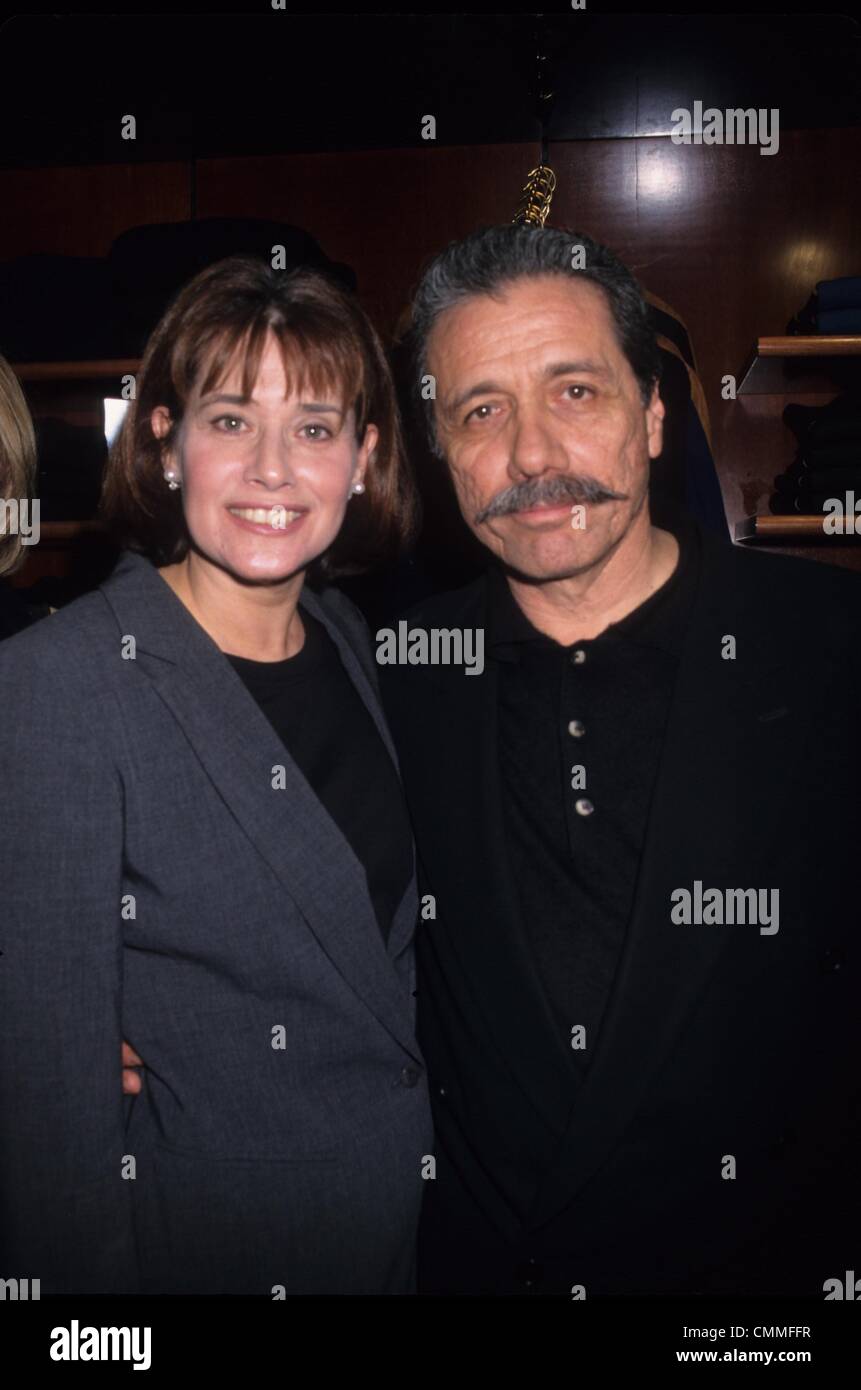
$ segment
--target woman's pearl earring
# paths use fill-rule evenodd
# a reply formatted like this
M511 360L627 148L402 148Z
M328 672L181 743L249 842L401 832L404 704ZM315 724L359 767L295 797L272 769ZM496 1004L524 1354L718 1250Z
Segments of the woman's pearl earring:
M169 470L164 472L164 477L167 482L170 489L175 490L179 488L181 484L177 480L177 476L174 470Z
M354 484L352 488L352 494L356 495L361 494L365 492L365 486L364 482L359 481Z

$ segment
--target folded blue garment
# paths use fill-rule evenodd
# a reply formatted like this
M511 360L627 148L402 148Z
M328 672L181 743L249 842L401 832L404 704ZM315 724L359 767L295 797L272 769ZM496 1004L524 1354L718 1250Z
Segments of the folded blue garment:
M815 471L807 470L801 462L793 466L783 474L777 476L774 481L774 491L783 494L805 491L839 494L851 488L861 496L861 463L853 467Z
M795 493L786 493L776 492L770 497L769 510L776 515L791 515L795 514L812 515L823 513L827 510L829 514L833 514L835 498L845 510L847 506L853 515L855 500L861 500L861 494L856 490L850 489L846 491L828 492L812 492L801 490Z
M861 276L848 276L819 282L816 287L817 301L819 312L852 308L861 310Z
M802 470L799 475L799 482L802 488L806 486L811 491L842 493L849 489L855 490L861 497L861 464L852 467L824 470Z
M829 446L836 445L854 446L861 438L861 392L845 391L823 407L806 406L793 402L786 406L783 413L784 422L795 435L805 452L832 452Z
M824 310L819 310L816 317L817 329L820 334L861 334L861 307Z
M861 432L857 432L852 439L847 438L840 442L827 442L819 446L809 442L804 448L803 455L806 466L812 470L850 466L861 464ZM811 433L810 440L815 439L815 435Z

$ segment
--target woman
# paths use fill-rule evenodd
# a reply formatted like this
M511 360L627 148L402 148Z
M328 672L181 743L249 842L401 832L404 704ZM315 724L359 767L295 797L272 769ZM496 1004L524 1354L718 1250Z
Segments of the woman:
M0 781L14 810L0 849L4 895L0 939L0 1175L4 1268L41 1276L43 1293L387 1293L413 1290L413 1249L430 1129L425 1073L413 1035L413 936L416 908L411 841L392 749L377 700L374 664L361 618L335 589L315 595L303 586L309 571L347 566L362 531L374 547L409 527L411 499L401 471L398 422L390 376L376 333L353 299L316 272L276 272L254 258L236 257L205 270L179 296L151 337L106 479L102 511L127 546L108 582L0 649L0 681L6 713L0 744ZM122 1101L119 1040L124 1037L145 1061L141 1094Z
M4 357L0 356L0 640L13 635L49 613L49 606L29 603L19 590L4 581L23 566L25 558L25 529L21 522L26 521L26 531L30 532L30 509L37 471L36 444L32 419L17 378Z

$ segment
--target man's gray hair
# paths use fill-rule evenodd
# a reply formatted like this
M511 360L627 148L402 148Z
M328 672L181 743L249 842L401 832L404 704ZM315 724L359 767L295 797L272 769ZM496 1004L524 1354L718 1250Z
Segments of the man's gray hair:
M639 384L643 405L647 405L661 373L660 353L641 288L632 274L607 247L578 232L515 223L488 227L452 243L427 265L413 299L410 350L414 386L419 393L423 380L428 376L427 343L438 316L471 295L498 295L511 282L528 277L551 274L583 278L600 287L607 299L619 342ZM428 401L423 416L431 452L443 458L437 435L433 401Z

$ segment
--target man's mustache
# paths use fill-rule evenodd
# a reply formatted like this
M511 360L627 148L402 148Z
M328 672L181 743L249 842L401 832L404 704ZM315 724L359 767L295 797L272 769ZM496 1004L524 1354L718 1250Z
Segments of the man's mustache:
M501 492L474 517L474 524L479 525L489 519L547 504L567 502L597 504L612 500L627 500L627 495L611 489L589 475L572 474L549 479L536 479L513 485Z

